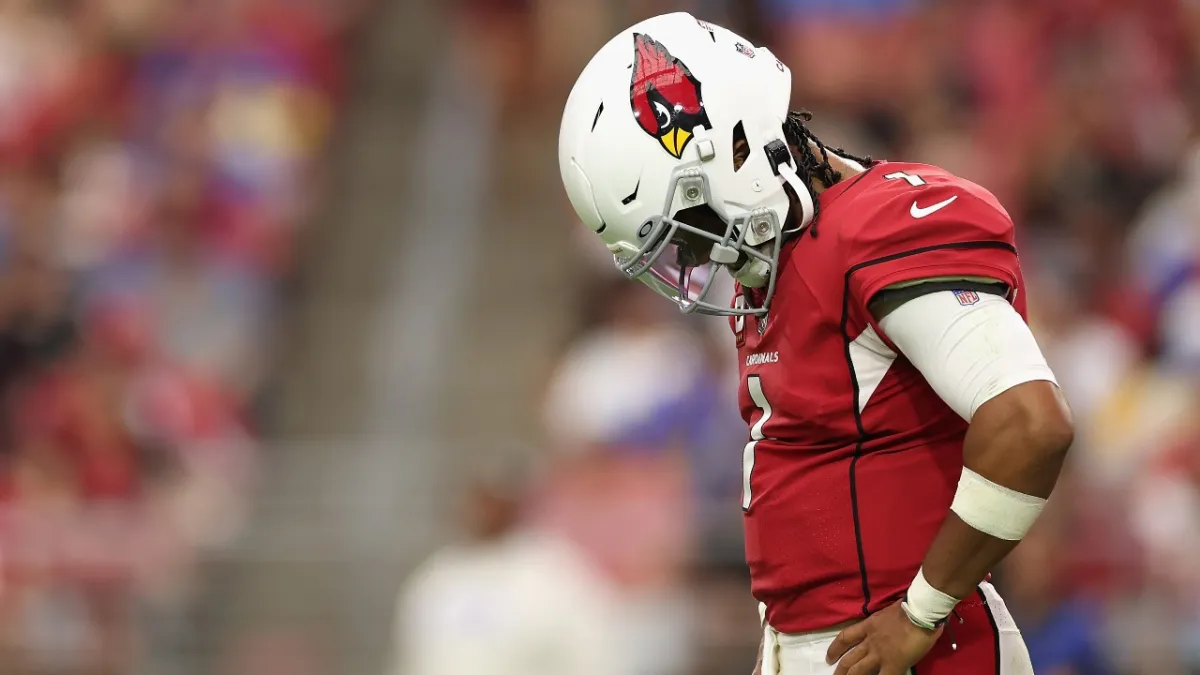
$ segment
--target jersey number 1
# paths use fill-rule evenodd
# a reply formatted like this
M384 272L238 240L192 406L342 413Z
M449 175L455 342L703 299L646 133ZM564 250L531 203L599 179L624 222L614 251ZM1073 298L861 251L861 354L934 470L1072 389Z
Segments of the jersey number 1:
M764 427L772 415L772 408L763 391L761 376L757 375L748 375L747 380L747 388L752 401L759 410L761 414L759 418L750 428L750 440L743 449L743 467L742 508L746 511L750 505L752 496L751 485L751 479L755 462L755 453L758 442L765 439Z

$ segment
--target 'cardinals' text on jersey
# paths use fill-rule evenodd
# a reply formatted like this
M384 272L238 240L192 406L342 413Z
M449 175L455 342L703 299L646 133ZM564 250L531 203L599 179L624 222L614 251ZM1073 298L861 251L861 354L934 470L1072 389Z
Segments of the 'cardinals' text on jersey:
M985 278L1006 284L1010 300L1024 316L1023 286L1010 217L987 190L932 166L884 162L821 193L818 237L805 234L787 243L780 261L776 292L767 318L731 318L738 346L741 375L740 407L751 433L742 458L746 549L754 596L767 604L767 620L777 631L796 633L828 628L878 610L899 599L912 580L951 503L962 467L962 444L968 424L946 406L890 342L868 310L869 300L883 288L926 278Z

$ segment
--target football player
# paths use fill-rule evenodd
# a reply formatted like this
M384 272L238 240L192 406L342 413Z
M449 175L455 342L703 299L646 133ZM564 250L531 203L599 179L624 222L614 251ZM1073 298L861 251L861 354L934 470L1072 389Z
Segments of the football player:
M679 12L644 21L614 37L588 64L570 94L561 124L559 158L564 185L579 218L607 244L620 271L674 302L682 311L728 316L739 353L741 410L750 430L742 456L745 548L765 631L757 670L767 674L1016 675L1033 672L1020 633L986 576L1029 530L1053 488L1074 433L1069 409L1025 321L1025 292L1010 217L990 192L934 166L858 158L823 144L807 127L808 114L789 112L791 72L774 54L727 30ZM709 298L715 275L723 268L736 280L735 298Z

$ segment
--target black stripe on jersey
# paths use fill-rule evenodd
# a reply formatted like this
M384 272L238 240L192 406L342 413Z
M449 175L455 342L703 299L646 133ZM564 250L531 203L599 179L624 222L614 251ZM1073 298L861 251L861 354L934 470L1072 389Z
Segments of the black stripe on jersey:
M850 313L850 283L854 273L867 267L937 250L952 249L998 248L1016 253L1016 248L1006 242L990 241L968 241L927 246L896 253L860 263L850 267L844 276L843 305L840 326L843 337L846 364L850 375L853 395L852 410L858 435L853 457L849 469L849 483L856 548L863 594L862 615L868 616L871 596L860 523L856 474L857 464L862 455L863 445L869 438L864 426L859 406L860 389L851 356L851 345L853 341L848 329Z
M840 325L844 340L844 352L853 390L852 409L858 435L849 469L849 485L856 547L863 595L862 614L867 617L870 600L870 589L865 561L858 506L856 475L856 467L861 455L866 436L858 404L860 393L859 385L852 361L851 350L852 340L849 335L848 326L849 314L850 279L855 267L846 273L842 315Z
M891 254L857 264L847 270L847 285L850 275L859 270L871 266L937 250L950 249L964 249L995 248L1009 251L1015 254L1016 250L1014 246L1005 242L985 240L986 241L977 241L957 242L927 246Z
M986 595L982 589L977 588L976 592L981 600L992 631L995 663L994 668L995 675L1001 675L1001 656L1000 633Z
M975 291L979 293L999 296L1006 299L1009 295L1009 286L1002 282L987 282L967 280L942 280L916 283L898 288L886 288L879 291L869 300L868 308L878 321L895 309L912 300L925 295L945 291Z

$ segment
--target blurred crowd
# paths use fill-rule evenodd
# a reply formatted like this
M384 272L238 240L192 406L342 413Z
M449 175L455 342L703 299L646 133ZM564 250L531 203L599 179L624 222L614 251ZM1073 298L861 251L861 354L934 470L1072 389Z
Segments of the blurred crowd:
M1079 432L1070 466L1043 520L995 576L1027 638L1039 673L1060 675L1200 673L1200 266L1200 4L1178 0L792 0L659 2L477 0L461 3L460 25L468 39L487 24L487 41L473 41L506 94L509 126L525 124L534 100L545 134L553 133L566 91L590 54L615 31L649 15L682 7L770 46L794 71L795 105L814 111L817 135L856 154L937 164L995 191L1017 223L1034 329L1074 407ZM621 654L633 655L626 671L648 675L739 672L753 659L758 627L741 557L739 455L747 433L735 409L736 367L733 340L724 321L686 320L646 288L618 280L600 243L580 226L577 257L589 280L579 288L580 320L547 385L543 415L548 452L526 504L539 530L561 533L579 545L615 596ZM573 220L564 199L562 222Z
M332 0L5 0L0 1L0 382L0 667L3 673L174 673L184 666L198 560L228 544L237 533L256 464L258 422L268 398L281 305L294 269L298 236L321 193L324 146L343 99L344 39L363 3Z
M322 196L325 145L345 98L344 47L368 0L0 0L0 455L0 673L180 673L203 583L197 566L236 538L255 479L260 421L269 406L281 319L304 225ZM1200 265L1200 6L1184 0L462 0L453 6L452 40L500 97L501 128L552 136L568 88L586 59L614 31L645 16L684 7L769 45L794 69L796 106L813 110L817 134L858 154L935 163L993 189L1017 221L1034 328L1075 408L1079 433L1070 468L1044 520L996 575L1031 647L1039 674L1200 673ZM667 302L617 277L595 237L578 227L579 318L546 386L542 413L546 452L532 474L479 480L464 513L471 540L439 554L414 577L401 605L419 618L412 658L458 656L470 671L507 672L497 663L473 663L465 646L499 634L505 645L538 645L549 635L568 645L559 673L666 675L742 672L753 657L758 630L741 550L739 458L747 432L736 411L736 363L725 321L683 320ZM436 641L439 617L457 633L448 645ZM567 227L571 212L563 199L556 219ZM515 672L536 673L514 656Z

